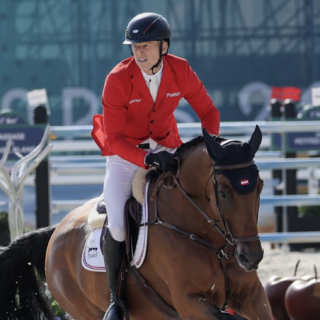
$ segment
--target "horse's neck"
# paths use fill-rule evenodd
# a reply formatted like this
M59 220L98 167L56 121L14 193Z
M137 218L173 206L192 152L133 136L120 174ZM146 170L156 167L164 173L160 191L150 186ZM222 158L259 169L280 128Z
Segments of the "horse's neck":
M185 197L181 203L176 202L179 212L192 212L189 216L192 220L194 225L201 224L201 234L197 235L208 239L217 248L223 247L226 243L225 239L214 227L212 223L208 223L208 219L214 219L218 227L222 230L224 230L224 226L220 214L215 195L213 179L213 162L208 153L204 144L200 144L192 149L187 151L182 160L182 166L180 174L180 179L181 185L190 197L191 201ZM200 209L199 211L192 203L193 200ZM177 187L176 189L176 194L181 193ZM201 211L205 213L204 215Z
M180 180L187 192L191 194L195 194L203 192L206 186L206 183L209 179L212 167L212 161L208 154L207 150L204 144L202 143L198 145L191 148L184 153L181 159Z

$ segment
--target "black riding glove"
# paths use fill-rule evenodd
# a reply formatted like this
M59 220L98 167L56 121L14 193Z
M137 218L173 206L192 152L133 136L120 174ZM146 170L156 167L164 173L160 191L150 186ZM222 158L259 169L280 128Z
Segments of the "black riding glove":
M155 167L160 170L164 172L170 171L172 172L177 170L178 164L177 160L174 159L172 154L166 151L161 151L157 153L149 153L146 155L145 162L146 165Z

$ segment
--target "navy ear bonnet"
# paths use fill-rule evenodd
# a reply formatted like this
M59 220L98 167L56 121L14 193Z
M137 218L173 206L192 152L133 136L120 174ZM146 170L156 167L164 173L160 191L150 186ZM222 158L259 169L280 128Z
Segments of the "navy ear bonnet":
M208 151L210 156L214 162L214 166L228 166L247 163L252 161L261 143L262 135L258 126L256 126L255 130L249 142L234 141L234 140L222 142L222 146L218 143L203 129L203 133ZM259 171L256 165L254 164L249 166L237 169L217 169L215 174L223 174L228 178L236 192L241 195L253 192L256 188Z
M241 195L250 193L254 191L256 187L259 171L256 165L254 164L247 167L236 169L226 170L228 169L216 170L216 174L223 174L228 178L236 192ZM223 145L227 152L225 156L219 161L214 164L218 166L227 165L231 165L250 162L254 159L250 156L249 156L246 150L247 143L243 143L239 141L230 141Z

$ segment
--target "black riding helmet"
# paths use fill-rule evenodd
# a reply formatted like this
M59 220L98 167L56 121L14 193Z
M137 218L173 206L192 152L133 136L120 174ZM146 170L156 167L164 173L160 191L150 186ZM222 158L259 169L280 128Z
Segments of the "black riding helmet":
M171 30L169 25L166 19L162 16L158 14L154 13L143 13L134 17L129 23L126 30L125 35L125 40L122 44L129 44L130 48L133 55L131 45L135 43L140 43L150 41L160 41L159 52L159 60L151 69L153 74L153 69L158 67L160 65L163 55L162 53L163 41L166 41L168 44L168 49L169 49L171 38Z

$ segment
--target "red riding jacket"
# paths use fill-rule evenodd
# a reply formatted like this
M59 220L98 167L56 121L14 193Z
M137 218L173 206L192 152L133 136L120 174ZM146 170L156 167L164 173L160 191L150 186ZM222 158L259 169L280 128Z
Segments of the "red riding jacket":
M185 98L200 118L202 125L211 134L219 134L219 113L203 85L186 60L170 54L163 57L164 64L161 82L155 104L142 74L133 57L126 59L117 65L109 74L106 79L102 95L103 115L94 115L92 136L102 152L103 156L116 154L122 158L145 169L144 160L147 151L135 147L145 140L151 138L164 147L176 148L183 144L179 136L174 112L181 98Z

